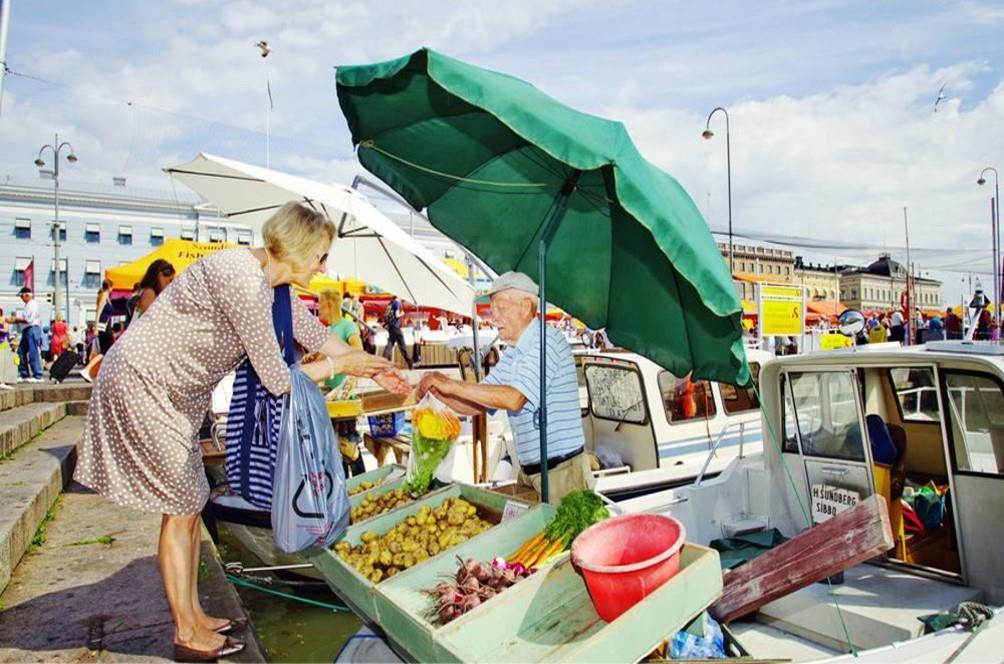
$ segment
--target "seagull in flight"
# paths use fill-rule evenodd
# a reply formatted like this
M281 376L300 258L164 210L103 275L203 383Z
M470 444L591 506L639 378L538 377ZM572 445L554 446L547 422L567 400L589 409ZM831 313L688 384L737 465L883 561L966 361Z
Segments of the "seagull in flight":
M938 104L946 98L944 91L947 84L943 84L939 90L936 99L934 103L934 112L936 113L938 109Z
M261 40L254 44L254 46L260 49L262 58L266 58L271 51L271 47L269 46L267 41Z

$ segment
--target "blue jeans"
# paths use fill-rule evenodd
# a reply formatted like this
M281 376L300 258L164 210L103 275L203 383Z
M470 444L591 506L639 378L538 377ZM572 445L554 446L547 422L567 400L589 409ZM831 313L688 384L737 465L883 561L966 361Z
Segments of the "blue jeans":
M30 362L31 375L35 378L43 378L40 350L41 338L42 336L40 326L34 325L24 329L21 335L21 339L18 346L18 354L20 358L19 369L19 374L21 378L29 378L29 364Z

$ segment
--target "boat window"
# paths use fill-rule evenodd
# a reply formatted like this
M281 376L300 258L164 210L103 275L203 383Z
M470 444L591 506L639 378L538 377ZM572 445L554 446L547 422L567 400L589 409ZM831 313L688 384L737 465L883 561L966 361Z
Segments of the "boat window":
M945 383L949 399L948 408L952 421L953 459L957 471L999 475L1004 475L1004 396L999 382L990 376L973 374L946 372Z
M704 380L691 380L690 377L678 378L669 372L661 371L658 377L659 386L666 412L667 418L671 424L690 420L710 418L716 414L716 408L712 393L711 382Z
M725 383L719 383L723 402L723 408L727 414L733 414L759 409L759 402L756 393L752 386L747 388L738 388L733 385ZM753 384L757 386L760 366L758 362L749 363Z
M855 382L851 373L839 372L809 373L790 373L792 399L786 406L786 438L794 433L788 427L796 427L801 440L803 455L858 461L866 461L855 393ZM794 420L789 424L787 414L788 406L793 406Z
M902 420L908 422L918 422L937 423L940 419L936 387L932 368L916 367L910 368L904 367L889 370L890 379L894 387L899 405Z
M638 424L643 424L647 421L645 400L639 373L634 369L615 366L608 366L596 364L585 364L584 375L588 391L588 401L594 416L602 418Z

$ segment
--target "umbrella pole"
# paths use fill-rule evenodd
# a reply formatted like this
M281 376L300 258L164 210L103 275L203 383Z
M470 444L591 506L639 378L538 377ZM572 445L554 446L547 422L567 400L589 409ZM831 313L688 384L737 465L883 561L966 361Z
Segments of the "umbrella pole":
M577 184L581 171L576 169L571 172L563 184L561 190L552 207L539 241L539 284L540 288L539 307L540 320L539 324L540 340L540 403L538 408L540 437L541 502L549 501L547 438L547 410L546 387L547 360L546 309L547 304L546 291L546 266L548 249L567 208L568 201Z

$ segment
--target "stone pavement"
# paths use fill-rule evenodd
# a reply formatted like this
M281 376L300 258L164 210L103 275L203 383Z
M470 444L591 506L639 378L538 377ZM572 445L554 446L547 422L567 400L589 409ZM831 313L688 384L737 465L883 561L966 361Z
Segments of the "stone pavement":
M45 525L45 541L21 561L0 600L0 662L68 662L167 661L172 657L172 625L155 558L161 515L141 513L118 506L75 483L68 486L56 508L54 518ZM200 591L206 611L219 616L240 617L244 615L235 591L225 578L219 559L208 537L204 536L200 577ZM265 656L251 628L240 636L247 640L247 647L233 661L265 661Z

